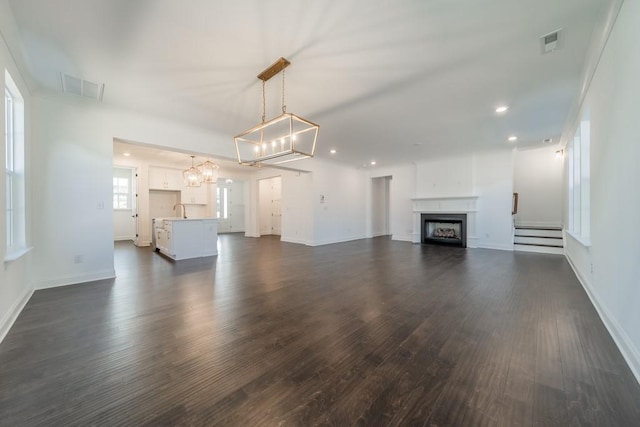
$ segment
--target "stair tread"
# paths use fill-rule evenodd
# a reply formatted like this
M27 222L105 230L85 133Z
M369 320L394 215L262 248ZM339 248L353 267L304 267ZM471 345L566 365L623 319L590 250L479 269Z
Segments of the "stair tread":
M561 248L565 247L562 245L551 245L547 244L529 243L514 243L516 245L533 246L546 247Z
M554 239L559 239L561 240L564 239L560 236L551 236L533 235L526 235L514 234L514 237L524 237L535 238Z
M515 229L521 229L540 230L558 231L562 231L562 227L550 227L530 226L524 226L514 225Z

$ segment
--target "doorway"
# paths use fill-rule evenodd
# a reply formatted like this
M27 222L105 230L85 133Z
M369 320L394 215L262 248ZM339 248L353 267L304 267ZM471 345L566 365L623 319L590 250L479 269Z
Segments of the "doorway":
M390 201L390 184L392 177L390 176L372 178L372 183L371 192L372 196L371 213L371 233L372 237L382 236L391 234L389 221Z
M281 207L282 203L281 180L281 176L259 180L259 225L260 235L281 235Z
M137 195L136 168L115 166L113 169L113 210L114 232L114 241L129 240L135 241L137 236L137 220L138 216L137 209Z

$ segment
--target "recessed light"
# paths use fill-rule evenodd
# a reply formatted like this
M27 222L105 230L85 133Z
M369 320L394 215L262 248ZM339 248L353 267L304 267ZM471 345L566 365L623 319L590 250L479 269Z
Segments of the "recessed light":
M337 151L335 149L331 149L330 152L332 154L336 154Z
M507 111L509 107L504 105L496 108L495 111L497 113L503 113Z
M371 161L370 164L372 165L376 165L376 161Z
M126 152L122 154L127 157L131 156L132 155L128 152Z
M515 136L509 136L508 139L508 141L513 142L517 140L517 137Z

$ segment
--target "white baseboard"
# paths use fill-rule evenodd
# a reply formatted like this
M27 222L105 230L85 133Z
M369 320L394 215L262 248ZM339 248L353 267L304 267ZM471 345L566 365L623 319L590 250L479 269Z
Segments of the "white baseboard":
M513 244L504 244L489 242L477 242L477 248L493 249L496 250L513 251L514 249ZM469 241L468 243L467 241L468 245L469 247Z
M282 237L281 235L281 241L284 242L289 243L300 244L310 246L312 246L312 242L307 241L307 240L292 238L286 237Z
M106 279L112 279L116 277L115 270L113 269L77 275L69 275L37 282L34 284L35 289L38 290L51 288L70 285Z
M0 321L0 343L2 342L8 333L18 317L30 299L34 292L33 288L27 288L22 294L19 298L17 298L3 318Z
M114 237L114 241L124 241L128 240L133 241L135 240L135 236L122 236L118 237Z
M413 239L413 235L409 234L404 235L396 234L392 234L391 239L397 241L404 241L414 243L420 243L418 242L414 242Z
M601 319L639 384L640 382L640 352L614 317L609 312L605 306L599 303L599 299L589 280L579 271L567 251L565 255L570 265Z
M146 247L151 246L151 242L150 241L142 240L138 240L137 244L135 245L138 247Z
M351 241L363 239L366 238L363 236L348 236L350 237L345 237L333 239L328 239L315 241L311 246L320 246L329 244L333 244L346 242Z

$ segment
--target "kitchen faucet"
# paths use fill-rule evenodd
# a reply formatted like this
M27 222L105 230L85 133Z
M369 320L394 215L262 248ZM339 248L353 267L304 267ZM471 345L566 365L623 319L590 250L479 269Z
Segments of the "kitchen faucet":
M183 209L183 218L186 219L187 219L186 212L186 206L184 204L180 203L174 205L173 210L175 211L178 206L181 206Z

